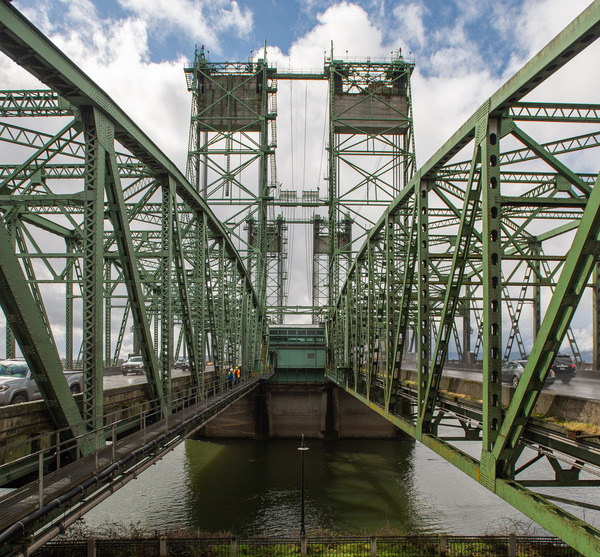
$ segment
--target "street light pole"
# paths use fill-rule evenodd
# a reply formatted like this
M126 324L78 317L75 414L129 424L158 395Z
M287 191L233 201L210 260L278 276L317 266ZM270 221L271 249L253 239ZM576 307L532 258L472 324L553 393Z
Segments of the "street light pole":
M304 443L304 436L302 433L302 438L301 445L298 449L301 455L301 526L300 535L303 536L305 535L305 492L304 469L304 453L309 450Z

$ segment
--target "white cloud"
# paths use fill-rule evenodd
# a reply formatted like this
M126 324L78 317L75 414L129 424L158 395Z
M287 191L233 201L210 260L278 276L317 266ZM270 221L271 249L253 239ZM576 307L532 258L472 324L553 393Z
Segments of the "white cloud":
M13 61L3 54L0 54L0 65L1 87L4 89L38 89L46 87L27 71L13 62Z
M418 46L422 47L425 43L425 37L426 33L423 19L426 9L424 5L419 3L412 3L407 5L400 5L395 7L393 11L394 15L400 23L400 29L398 34L405 42L413 46Z
M46 17L37 23L48 35L50 39L121 106L132 119L181 169L185 169L191 96L186 89L183 69L185 64L183 58L156 63L149 61L148 23L140 18L127 18L115 20L102 20L90 0L78 0L68 4L69 31L46 23Z
M506 77L508 78L537 53L559 33L591 3L589 0L573 0L567 3L556 0L534 0L523 4L521 11L509 13L504 25L504 31L516 47L507 65Z
M153 28L163 33L170 32L183 33L188 37L199 42L210 44L214 52L221 52L221 44L220 35L226 32L230 32L238 36L247 36L253 25L253 13L248 9L241 9L237 1L223 0L213 0L209 2L198 0L119 0L121 5L143 19Z
M342 58L346 57L346 51L350 58L355 57L363 58L369 56L378 57L390 54L382 45L383 36L382 31L372 24L366 11L357 5L346 2L342 2L331 7L323 13L318 15L318 24L303 37L299 38L290 48L289 61L294 67L323 67L324 56L330 56L332 41L334 48L334 56Z
M527 51L527 58L531 57L553 38L585 9L592 2L588 0L574 0L567 2L559 0L536 0L524 2L522 16L515 22L515 39L520 42Z
M431 77L426 77L417 70L413 75L413 106L414 112L417 161L419 166L426 162L444 143L473 113L495 90L500 84L498 80L494 80L487 71L473 72L466 72L459 76L446 75Z
M319 0L299 0L298 2L300 10L304 12L310 12L322 9L324 3Z

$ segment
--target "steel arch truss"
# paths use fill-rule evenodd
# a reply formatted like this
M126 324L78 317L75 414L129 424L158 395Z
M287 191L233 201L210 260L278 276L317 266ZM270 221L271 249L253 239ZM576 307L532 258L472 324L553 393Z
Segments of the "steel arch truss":
M142 355L152 401L165 415L171 412L171 374L176 332L180 330L195 384L202 389L208 355L214 356L216 374L224 380L224 365L242 365L245 371L258 370L266 322L263 309L230 235L190 183L114 102L8 3L0 3L0 49L45 84L50 90L0 92L0 140L3 144L0 166L1 303L7 323L7 355L15 356L15 339L29 365L54 418L57 429L66 429L73 435L101 430L103 417L103 368L116 360L125 344ZM80 364L84 375L83 411L78 410L64 377L57 344L59 338L67 369ZM82 443L83 452L90 452L98 443ZM115 336L111 325L120 324Z
M587 289L591 299L592 277L600 251L600 176L587 173L581 151L598 148L600 104L529 103L524 97L600 36L600 2L596 1L489 99L416 174L374 226L353 263L328 324L331 343L330 375L332 379L485 486L588 556L600 553L600 531L554 504L551 499L598 510L588 502L541 496L525 486L599 486L600 466L597 443L568 441L535 428L532 414L554 358L564 342L569 342L577 359L578 349L569 328L574 314ZM440 385L452 342L463 361L478 351L483 363L483 398L476 411L445 396ZM509 358L515 342L521 353L526 350L522 332L532 327L536 332L525 370L511 400L502 400L501 369L503 358ZM532 464L543 458L550 462L548 476L532 478ZM480 444L466 452L451 443L457 439ZM416 365L416 382L411 382L403 369ZM460 436L447 426L451 417L458 421ZM475 350L471 350L471 329L478 329ZM480 449L480 458L469 456ZM540 300L548 300L544 312ZM534 325L522 326L526 318ZM532 446L538 455L529 456ZM559 137L550 142L540 138Z

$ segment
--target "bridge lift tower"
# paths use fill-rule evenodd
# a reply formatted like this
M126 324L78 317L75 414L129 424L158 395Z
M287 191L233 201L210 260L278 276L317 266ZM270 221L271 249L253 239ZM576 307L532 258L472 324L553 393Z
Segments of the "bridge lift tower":
M321 73L281 72L267 64L266 57L244 63L212 63L202 48L196 50L193 66L185 70L189 90L193 96L187 172L188 178L227 226L236 240L272 322L282 324L288 311L286 262L289 226L295 224L312 225L312 306L298 307L292 312L312 315L312 323L322 323L328 308L333 306L358 246L384 209L414 174L415 159L410 78L414 65L398 52L388 61L352 61L335 59L332 51ZM278 181L275 161L277 101L277 83L282 80L318 80L327 82L328 124L328 163L326 195L320 196L318 191L295 191L282 188ZM304 218L284 217L278 211L282 208L302 208ZM307 207L313 216L306 220Z
M275 160L276 135L275 120L277 109L275 94L277 90L276 69L267 65L266 57L246 63L214 63L209 61L203 47L196 50L193 66L185 69L188 89L192 94L192 105L188 157L186 174L190 182L210 205L232 235L251 275L262 306L278 305L283 296L283 284L282 261L285 257L286 228L280 220L276 221L271 202L277 184ZM274 320L281 320L277 314Z
M335 305L350 265L360 246L386 206L396 197L413 175L416 167L410 83L414 63L404 59L399 51L388 61L363 60L347 61L335 59L333 49L324 69L329 82L328 193L328 218L326 223L315 222L314 278L315 292L314 302L317 306L324 297L323 289L327 290L327 305L331 307ZM327 266L316 264L322 252L319 247L327 234Z

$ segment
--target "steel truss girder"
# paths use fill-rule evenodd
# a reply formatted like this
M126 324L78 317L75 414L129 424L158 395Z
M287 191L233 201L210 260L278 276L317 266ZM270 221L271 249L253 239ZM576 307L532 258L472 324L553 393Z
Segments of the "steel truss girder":
M77 155L81 157L83 154L80 144L76 145L73 144L74 139L80 134L76 120L72 121L53 137L45 143L19 167L0 184L0 194L8 194L20 189L26 180L31 180L30 187L35 184L32 179L40 170L49 161L58 154L64 154L68 147L73 155L77 152ZM26 189L20 193L29 193L30 189Z
M45 283L64 282L66 287L67 325L67 362L73 362L73 301L80 297L84 299L86 349L84 407L91 427L100 427L102 417L101 388L102 344L110 355L110 330L103 330L102 296L121 298L124 314L117 344L122 345L129 314L133 315L137 338L144 356L153 398L160 404L163 392L168 396L169 376L164 371L171 363L170 330L174 315L181 312L181 300L159 302L160 293L171 286L187 292L180 281L173 281L176 253L183 269L199 261L175 243L167 227L160 232L163 221L177 220L177 208L183 207L201 220L206 243L211 242L217 252L227 253L227 268L236 284L217 292L218 296L232 295L244 297L231 304L232 312L244 312L235 332L239 342L243 324L249 325L244 338L251 348L244 349L248 373L258 360L263 337L264 311L250 283L250 278L227 230L177 169L110 98L101 90L10 5L3 2L0 6L0 49L54 90L43 92L7 92L3 98L6 116L29 115L68 116L68 125L55 136L6 123L0 128L0 141L6 140L30 149L26 163L2 165L3 188L0 203L5 219L23 239L15 256L31 267L39 261L46 266L51 279L40 279L30 274L32 290ZM34 232L54 234L68 243L64 253L44 252ZM69 197L52 192L53 185L64 178L85 180L85 186ZM203 270L194 288L206 295L205 274ZM150 202L168 190L169 194L153 209ZM23 288L26 281L11 280L12 290ZM64 268L56 272L50 263L63 259ZM203 318L192 305L190 312L198 324ZM196 357L196 369L204 369L204 355ZM114 304L108 299L105 314L108 322ZM163 373L160 377L156 352L160 349ZM109 218L113 231L103 232L104 220ZM179 229L186 230L188 220L182 215ZM117 144L122 145L130 154L117 153ZM52 341L50 327L44 327L51 345ZM57 427L63 427L65 422L57 417ZM80 293L73 291L73 285L80 285ZM53 214L59 214L59 220L53 223ZM68 156L75 164L64 163ZM214 340L216 330L209 331ZM143 231L140 223L149 225ZM192 347L198 340L188 341Z
M556 155L598 147L598 131L542 144L516 126L515 121L525 119L554 122L560 120L588 124L597 123L597 106L519 105L519 100L600 36L600 2L596 1L484 104L416 174L373 227L353 263L329 320L329 333L351 353L353 338L344 324L359 319L359 311L366 314L364 326L368 331L385 329L382 317L390 318L385 309L386 272L382 260L366 263L391 243L385 232L391 217L405 211L414 192L417 203L417 260L414 266L416 295L409 296L411 326L417 331L417 381L410 407L395 418L382 400L388 379L384 374L361 369L339 349L332 352L331 377L350 392L493 491L587 556L600 553L600 531L530 490L514 476L524 468L517 463L526 442L524 433L555 354L568 336L568 327L600 254L600 174L593 184L590 175L577 172ZM481 459L466 455L439 437L445 414L438 386L451 332L456 329L456 309L468 292L471 312L481 324L477 350L482 340L484 369ZM528 299L524 289L533 288L534 320L538 320L540 291L555 289L523 376L506 412L501 409L500 368L502 357L502 303L510 300L516 287L520 287L519 301ZM574 464L565 468L553 454L547 456L556 477L540 484L597 485L578 477L578 466L587 460L583 449ZM374 292L375 305L366 312L354 299L360 279L366 275L365 293ZM563 236L563 252L545 256L538 245ZM526 146L523 150L501 151L502 141L509 133ZM474 155L470 163L455 163L452 158L471 143ZM546 217L560 214L567 222L535 228ZM527 185L526 198L510 193L509 184ZM463 440L479 440L477 429L466 427ZM520 172L520 164L536 159L538 167L525 166L526 172ZM404 268L397 280L407 281L411 270ZM557 262L551 268L541 266L546 259ZM452 200L464 202L462 215ZM527 276L522 277L525 267L532 276L531 287ZM431 359L431 341L435 338L436 348ZM372 354L364 354L363 361L368 361ZM598 459L588 454L590 463ZM455 252L446 251L451 244Z
M0 303L13 333L29 366L56 426L60 430L69 438L76 439L79 434L85 434L88 426L83 420L71 393L66 379L62 371L62 365L52 336L46 326L36 301L26 286L26 279L14 253L12 242L4 224L0 221L0 243L2 255L0 259ZM87 454L94 448L88 442L81 446L82 453Z
M73 107L52 91L48 90L12 90L10 91L0 91L0 117L49 116L69 116L73 114Z
M600 133L594 132L566 139L540 144L541 148L548 153L554 156L580 150L596 148L600 143ZM500 160L500 164L504 166L526 162L537 159L535 151L527 147L502 153ZM460 175L468 171L469 166L469 162L462 162L444 167L442 177ZM507 121L507 126L515 125Z
M172 268L174 245L174 223L178 222L177 207L174 199L175 185L170 177L166 176L161 180L162 194L162 221L161 232L162 256L160 260L160 312L161 336L160 343L159 362L163 396L165 401L166 413L170 413L172 405L171 378L171 370L173 359L173 310L172 306L173 280ZM198 367L194 367L195 372Z
M600 106L592 104L562 103L551 103L519 102L509 108L508 115L512 120L527 121L544 121L582 123L600 123Z
M112 100L78 68L60 52L12 6L4 4L0 6L0 49L23 66L45 84L54 88L59 94L76 107L87 104L93 98L93 105L100 106L107 116L115 125L115 139L127 149L150 170L159 174L167 172L175 178L177 195L193 209L206 212L210 217L208 223L210 230L222 241L230 245L233 254L237 254L234 245L228 241L227 231L173 163L168 159ZM245 272L241 259L237 258L237 265L241 272Z
M50 180L55 179L66 180L68 179L79 180L83 178L85 168L83 164L52 163L48 163L33 169L33 178L38 176L42 180ZM139 163L128 162L130 163L119 163L120 175L122 179L131 178L141 178L148 177L147 169ZM11 176L16 175L18 168L16 165L0 165L0 180L4 181Z
M179 224L179 216L176 203L174 204L175 212L175 217L171 222L167 223L175 243L174 248L174 257L178 288L181 317L182 325L187 344L191 374L194 382L197 386L201 385L200 373L204 370L204 358L199 356L197 337L198 339L197 323L194 322L192 308L189 295L190 291L187 274L185 270L185 256L181 240L181 234ZM172 195L170 184L165 184L168 195ZM200 237L204 237L204 231L200 230ZM171 360L168 360L169 373L170 369ZM197 287L197 279L193 284ZM202 224L196 219L197 225ZM171 335L171 328L167 330ZM200 245L196 249L201 250ZM170 307L169 309L169 315L171 315Z
M509 467L514 465L514 453L516 442L522 434L522 415L530 416L533 410L541 388L554 358L560 347L561 342L565 337L572 317L594 268L600 251L598 236L600 232L600 173L589 199L571 248L567 254L567 258L538 335L535 341L523 375L524 383L518 387L499 434L499 442L494 447L494 456L497 461L503 462L504 472Z
M103 254L102 243L104 224L104 191L108 180L106 156L113 142L112 131L109 126L105 126L101 116L91 109L82 112L86 146L85 153L86 159L85 188L89 196L84 208L83 243L83 335L82 344L83 366L84 419L92 431L102 430L103 410L103 312L99 311L103 298Z

